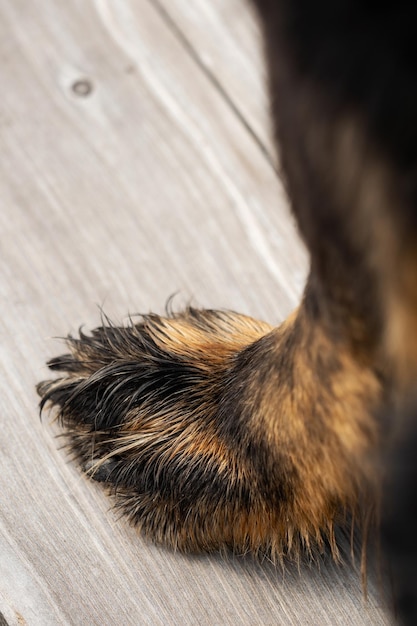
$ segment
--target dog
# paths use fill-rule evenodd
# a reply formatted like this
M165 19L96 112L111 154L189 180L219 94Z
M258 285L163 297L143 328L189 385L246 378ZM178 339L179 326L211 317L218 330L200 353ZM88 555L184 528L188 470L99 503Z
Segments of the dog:
M399 618L406 624L417 624L417 578L416 505L417 469L417 129L417 64L412 49L417 31L410 2L378 3L364 0L253 0L262 26L269 74L272 114L282 173L293 211L312 262L300 307L277 328L233 312L187 308L184 312L142 316L139 322L117 328L108 320L90 333L68 338L69 353L51 360L48 365L60 378L40 383L41 409L48 403L56 406L74 454L87 474L111 487L118 507L150 538L188 552L232 549L240 553L269 554L275 561L323 548L326 543L337 557L334 527L346 514L366 528L381 516L382 542L391 567Z

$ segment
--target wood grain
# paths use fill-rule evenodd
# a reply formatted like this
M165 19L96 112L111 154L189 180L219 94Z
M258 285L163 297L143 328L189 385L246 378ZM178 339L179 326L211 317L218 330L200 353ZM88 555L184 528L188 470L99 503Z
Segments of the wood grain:
M296 234L279 180L262 146L271 147L262 93L258 105L253 85L260 85L262 71L256 27L246 4L231 0L153 3L149 0L38 0L0 0L0 250L2 266L0 281L0 428L0 611L9 625L242 624L389 624L376 582L371 578L369 601L364 605L357 573L352 566L338 567L325 557L319 567L289 567L285 574L268 563L254 563L250 558L185 557L149 544L115 514L101 488L83 478L67 458L58 428L47 419L39 421L34 384L47 375L44 362L62 349L55 336L99 323L99 305L117 322L134 311L162 310L168 295L178 291L177 306L189 301L204 306L231 308L278 323L298 301L306 271L306 256ZM211 54L210 73L200 62Z

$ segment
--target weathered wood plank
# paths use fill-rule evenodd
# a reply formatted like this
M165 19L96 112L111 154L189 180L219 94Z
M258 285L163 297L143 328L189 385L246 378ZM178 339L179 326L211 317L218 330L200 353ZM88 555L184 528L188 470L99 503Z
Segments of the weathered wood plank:
M259 27L251 5L246 5L242 11L242 0L214 0L210 2L203 0L196 0L192 2L185 0L157 0L155 4L167 21L173 23L185 45L190 47L201 65L217 86L226 96L232 105L267 151L271 158L275 158L274 148L272 143L266 77Z
M135 310L161 310L168 295L179 290L178 303L189 298L202 305L231 307L276 322L297 303L306 269L305 255L294 231L279 181L252 136L152 3L145 0L41 1L0 0L0 251L2 266L0 281L0 425L0 611L10 624L241 624L317 623L388 624L372 580L369 604L363 608L359 582L351 567L340 569L326 559L320 569L290 568L284 575L270 564L235 558L226 561L217 556L185 558L149 544L113 512L101 488L85 480L59 448L58 429L38 420L34 384L47 374L43 362L61 347L46 338L75 330L82 321L91 327L99 321L98 304L117 320ZM228 28L219 35L219 46L227 45Z

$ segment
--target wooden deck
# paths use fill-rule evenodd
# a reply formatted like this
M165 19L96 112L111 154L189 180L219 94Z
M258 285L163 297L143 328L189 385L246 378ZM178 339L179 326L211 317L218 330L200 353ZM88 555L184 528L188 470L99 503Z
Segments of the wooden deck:
M185 625L390 624L376 578L371 577L368 603L363 602L358 572L349 562L349 549L345 541L345 567L335 566L327 556L319 566L289 567L285 573L268 563L254 563L250 558L185 557L147 543L122 519L118 519L101 487L85 479L69 461L55 426L39 420L35 383L48 375L44 363L63 348L55 338L86 324L87 329L99 323L99 305L116 321L122 321L128 312L163 311L167 297L175 291L177 307L189 301L202 306L231 308L276 323L296 305L306 273L306 256L296 234L274 169L258 32L252 12L242 0L0 0L0 304L1 363L0 396L0 614L0 624L37 626L76 625Z

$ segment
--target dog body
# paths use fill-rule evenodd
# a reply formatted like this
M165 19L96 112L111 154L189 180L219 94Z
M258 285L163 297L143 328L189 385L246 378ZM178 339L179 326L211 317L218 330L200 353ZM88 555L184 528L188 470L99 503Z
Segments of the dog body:
M380 8L368 1L257 0L269 70L272 110L283 175L298 226L310 252L311 268L301 305L278 329L232 312L187 310L180 314L144 316L138 324L116 328L108 322L88 335L68 339L70 353L48 363L62 377L38 385L43 402L56 404L75 453L87 473L113 487L118 504L149 537L187 551L226 549L266 553L277 559L329 543L336 556L333 526L346 511L367 526L382 502L383 536L394 568L399 611L405 621L416 623L417 546L413 534L415 522L417 407L414 385L417 380L417 128L413 124L417 109L417 67L411 53L414 31L412 9L404 1Z
M417 63L411 47L416 33L414 10L410 2L378 3L347 0L341 2L297 0L258 0L256 4L262 18L271 83L272 110L284 173L294 213L311 255L311 272L306 292L311 288L320 309L319 324L333 329L336 347L343 337L353 347L355 362L365 363L368 370L376 374L382 385L378 409L371 411L365 421L377 427L377 437L372 441L364 458L373 461L375 487L382 490L378 497L382 504L382 530L384 547L389 554L399 614L408 623L417 623L417 542L413 533L417 523L417 402L415 392L417 372L417 129L415 122L417 107ZM353 423L361 413L346 407Z

